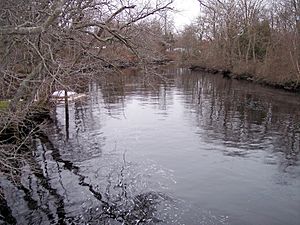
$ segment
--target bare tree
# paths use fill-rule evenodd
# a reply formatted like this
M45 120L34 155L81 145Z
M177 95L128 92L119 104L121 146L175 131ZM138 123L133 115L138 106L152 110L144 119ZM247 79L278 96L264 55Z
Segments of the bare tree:
M199 59L204 66L216 68L220 70L229 70L236 74L244 75L242 74L250 74L250 79L262 80L270 84L277 84L287 88L295 89L299 88L300 73L299 66L300 51L299 24L300 19L299 12L300 0L276 0L272 1L262 0L198 0L201 11L197 23L199 28L203 30L203 38L201 41L203 51Z
M119 59L126 61L131 57L137 62L146 62L146 55L140 53L141 46L135 41L140 34L139 24L145 21L153 20L159 17L161 13L171 9L172 0L143 1L143 5L138 0L104 0L43 0L39 1L23 0L2 0L0 4L0 99L11 99L8 110L1 111L0 150L0 171L3 167L8 174L18 167L13 164L22 160L20 147L30 143L31 136L38 130L39 125L34 123L31 127L24 123L25 118L31 120L29 115L33 106L46 104L53 89L78 90L87 84L90 79L98 78L117 69L117 63ZM20 131L20 123L29 128L24 134L19 136ZM8 141L6 133L10 131L9 135L17 137L7 145ZM115 52L119 52L117 59Z
M2 66L1 71L5 82L11 81L10 85L14 86L11 91L17 91L10 105L14 108L22 96L27 95L32 98L45 79L47 84L55 82L56 83L65 84L64 79L71 75L78 74L83 75L84 71L90 71L86 74L96 73L102 69L101 65L107 64L109 60L104 57L102 53L103 46L107 47L113 44L123 45L135 54L138 55L133 44L130 40L130 28L135 24L144 19L170 8L171 1L156 1L154 5L151 1L145 2L142 6L133 1L127 1L126 4L121 1L109 1L87 0L74 1L68 0L46 1L11 1L7 0L2 2L2 15L0 32L1 36L1 48L3 51L2 58L5 62ZM16 82L19 78L23 82ZM22 10L14 10L19 7Z

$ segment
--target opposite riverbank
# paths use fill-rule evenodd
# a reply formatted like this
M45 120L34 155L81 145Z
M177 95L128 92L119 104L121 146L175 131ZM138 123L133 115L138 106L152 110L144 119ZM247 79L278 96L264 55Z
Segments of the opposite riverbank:
M199 65L190 65L188 68L192 71L200 71L207 72L213 74L219 74L226 78L230 79L243 80L260 84L264 86L268 86L277 89L281 89L292 92L300 93L300 81L291 81L279 83L278 82L274 82L260 78L258 76L248 73L235 73L228 69L222 69L210 68Z

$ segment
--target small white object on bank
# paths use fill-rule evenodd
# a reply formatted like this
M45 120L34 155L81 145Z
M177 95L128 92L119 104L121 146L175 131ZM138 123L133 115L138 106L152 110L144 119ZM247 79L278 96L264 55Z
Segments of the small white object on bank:
M84 97L86 97L86 94L73 92L74 91L69 91L65 92L65 90L59 90L54 92L53 92L51 97L52 97L53 100L60 101L65 100L66 95L68 97L66 98L70 101L72 101L83 98Z

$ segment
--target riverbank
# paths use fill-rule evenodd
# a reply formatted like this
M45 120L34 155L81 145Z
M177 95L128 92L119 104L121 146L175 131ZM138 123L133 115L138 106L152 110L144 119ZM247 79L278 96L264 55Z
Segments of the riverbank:
M230 79L245 80L251 82L257 83L262 85L267 86L278 89L281 89L292 92L300 93L300 82L294 81L285 82L281 83L272 82L267 80L262 79L252 74L248 73L235 73L230 70L226 69L222 69L210 68L198 65L192 65L188 68L192 71L198 71L207 72L213 74L219 74L226 78Z
M40 133L42 125L48 122L52 121L50 116L50 112L49 108L43 107L33 107L29 110L26 109L14 112L7 110L0 110L0 125L1 129L0 134L0 173L2 176L6 176L10 179L15 181L19 181L21 174L21 170L23 166L28 162L28 158L32 153L34 138ZM1 192L0 194L0 200L1 198Z

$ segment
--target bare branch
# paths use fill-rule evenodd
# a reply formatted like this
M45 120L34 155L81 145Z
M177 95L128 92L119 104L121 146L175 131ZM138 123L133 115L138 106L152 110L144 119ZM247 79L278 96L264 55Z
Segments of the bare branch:
M54 8L52 15L49 16L46 20L41 26L25 27L19 26L4 28L0 28L0 35L30 35L39 34L46 31L49 27L57 18L62 11L65 0L60 0L51 8Z

